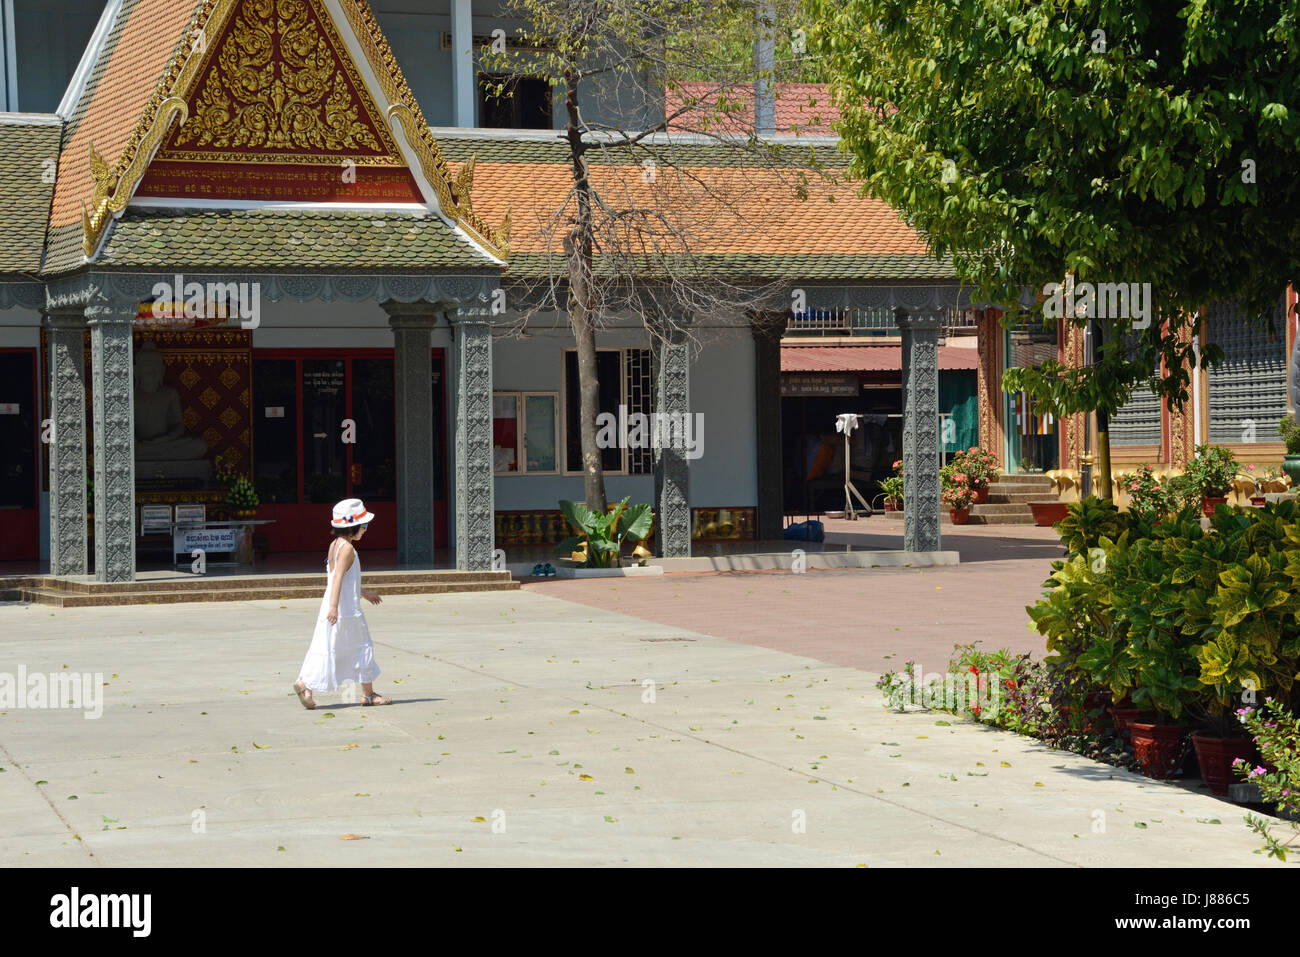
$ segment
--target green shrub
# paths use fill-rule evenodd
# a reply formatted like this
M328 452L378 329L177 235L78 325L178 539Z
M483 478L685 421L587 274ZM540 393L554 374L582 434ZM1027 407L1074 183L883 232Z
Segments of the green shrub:
M1098 688L1108 688L1116 701L1130 696L1136 707L1153 710L1172 721L1190 719L1223 735L1231 721L1232 707L1243 691L1267 692L1285 701L1292 700L1300 661L1300 532L1294 501L1247 509L1219 508L1206 531L1192 508L1154 524L1139 516L1122 516L1108 504L1091 498L1071 507L1070 515L1057 526L1069 552L1066 561L1055 562L1042 599L1028 610L1034 626L1047 639L1048 664L1073 680L1084 678Z

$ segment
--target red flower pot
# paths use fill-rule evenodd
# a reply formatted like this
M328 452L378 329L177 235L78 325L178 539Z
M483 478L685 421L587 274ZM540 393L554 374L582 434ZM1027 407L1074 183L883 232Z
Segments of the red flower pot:
M1216 506L1219 504L1228 502L1226 496L1204 496L1202 499L1203 515L1208 518L1213 517Z
M1229 792L1229 785L1240 780L1234 772L1233 759L1240 758L1244 761L1250 761L1254 753L1254 741L1249 738L1215 738L1193 733L1192 740L1203 779L1213 794L1227 796Z
M898 503L892 499L884 499L884 511L889 512L895 512L899 510Z
M1050 527L1068 516L1068 504L1057 501L1045 501L1043 502L1032 502L1028 503L1030 509L1033 514L1036 525L1042 527Z
M955 525L964 525L968 523L970 514L970 508L964 508L962 509L950 509L950 516L951 522Z
M1116 731L1122 734L1126 733L1134 721L1138 718L1141 713L1140 709L1132 707L1111 705L1109 709Z
M1182 741L1187 728L1181 725L1163 725L1135 722L1130 726L1131 740L1136 758L1146 776L1161 780L1169 778L1177 770L1182 758Z
M988 502L989 498L989 487L985 485L983 486L978 486L974 488L975 495L974 504L984 504Z
M1251 505L1259 507L1266 505L1267 501L1265 497L1261 496L1251 496Z

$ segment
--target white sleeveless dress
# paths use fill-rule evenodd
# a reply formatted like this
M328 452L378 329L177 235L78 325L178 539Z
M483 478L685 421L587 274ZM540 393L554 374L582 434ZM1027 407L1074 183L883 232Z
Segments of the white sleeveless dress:
M327 570L327 583L311 644L304 661L299 678L306 687L314 692L335 691L348 682L371 683L381 673L374 659L372 642L360 603L360 557L355 552L352 564L344 574L340 590L337 624L331 625L327 619L334 575L338 567Z

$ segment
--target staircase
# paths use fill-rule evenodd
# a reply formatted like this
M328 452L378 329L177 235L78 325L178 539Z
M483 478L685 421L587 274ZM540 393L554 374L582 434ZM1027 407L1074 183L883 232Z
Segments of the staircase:
M298 599L322 597L326 578L323 573L301 574L246 576L197 576L186 578L143 579L127 583L109 583L42 576L0 578L0 601L18 601L67 608L113 605ZM362 585L382 596L518 590L521 585L507 572L394 571L364 573Z
M990 485L989 502L982 504L972 505L969 524L1006 525L1035 525L1032 512L1027 503L1034 501L1054 501L1051 480L1044 475L1031 475L1000 475L997 482Z

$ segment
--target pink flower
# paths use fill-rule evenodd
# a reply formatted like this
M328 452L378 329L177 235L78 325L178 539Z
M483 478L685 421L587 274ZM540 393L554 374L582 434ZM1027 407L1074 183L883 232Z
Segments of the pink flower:
M1266 769L1261 766L1256 766L1254 770L1251 772L1251 776L1261 776L1267 773Z
M1232 766L1239 766L1245 763L1244 759L1238 757L1233 759Z

